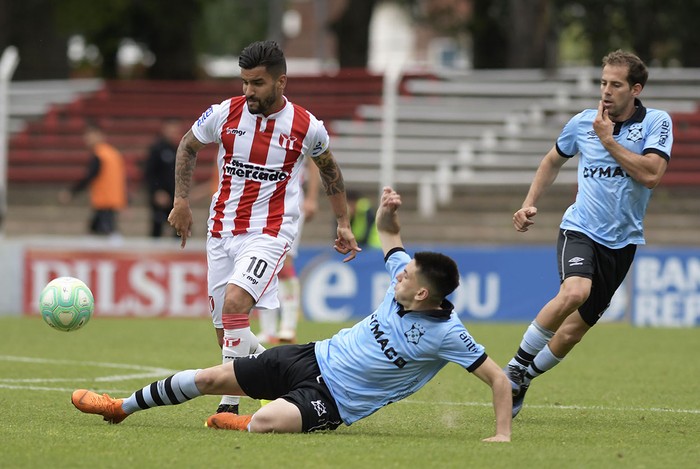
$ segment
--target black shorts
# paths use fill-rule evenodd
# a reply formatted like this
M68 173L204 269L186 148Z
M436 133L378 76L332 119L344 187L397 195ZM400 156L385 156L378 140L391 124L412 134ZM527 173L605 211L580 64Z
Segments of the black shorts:
M310 432L320 430L334 430L342 423L336 403L329 390L323 381L316 359L314 342L302 345L284 345L270 348L256 356L238 357L234 359L233 366L237 381L246 395L252 398L272 400L282 398L298 407L302 417L302 432Z
M579 312L584 321L590 326L594 326L608 307L615 292L622 283L627 274L632 263L636 252L636 245L631 244L619 249L611 249L596 242L582 233L570 230L560 230L557 248L558 267L561 281L572 276L584 277L592 280L592 285L589 297L579 308Z

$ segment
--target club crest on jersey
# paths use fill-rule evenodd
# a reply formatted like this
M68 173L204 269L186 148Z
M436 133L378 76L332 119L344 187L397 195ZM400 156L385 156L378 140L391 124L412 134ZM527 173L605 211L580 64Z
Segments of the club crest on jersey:
M627 140L634 142L636 142L642 139L643 138L642 131L642 127L641 123L636 123L631 125L628 131Z
M420 339L425 333L424 328L419 324L413 323L410 329L404 332L404 334L408 342L416 345L419 343Z
M234 160L224 166L224 171L226 175L233 177L237 177L249 180L258 181L268 181L277 182L286 180L290 176L289 173L280 169L274 169L249 163L245 163Z
M280 134L279 141L280 146L285 149L293 151L297 140L297 137L284 134Z

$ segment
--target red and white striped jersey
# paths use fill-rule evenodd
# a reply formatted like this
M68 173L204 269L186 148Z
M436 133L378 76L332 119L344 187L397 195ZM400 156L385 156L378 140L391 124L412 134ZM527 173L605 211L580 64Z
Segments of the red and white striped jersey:
M260 232L286 239L291 243L297 235L300 212L300 202L303 195L301 184L305 156L317 157L329 148L329 135L323 124L305 109L286 100L284 108L278 112L266 117L261 114L250 114L244 95L229 99L207 109L192 127L193 134L202 144L219 143L217 162L219 177L218 189L212 198L208 227L210 235L216 237L230 236L247 232Z

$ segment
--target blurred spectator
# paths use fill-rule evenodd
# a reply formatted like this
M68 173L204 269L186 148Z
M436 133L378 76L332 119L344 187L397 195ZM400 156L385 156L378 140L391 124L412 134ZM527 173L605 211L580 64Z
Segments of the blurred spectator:
M173 204L175 185L175 161L176 153L182 132L180 122L174 119L168 119L163 124L160 134L149 149L144 168L143 179L147 189L151 211L151 227L150 236L157 239L163 235L164 227L167 223L167 219ZM175 230L168 225L166 229L171 236L176 237Z
M369 198L363 195L358 190L347 190L347 197L348 209L351 222L352 231L360 247L379 248L381 247L375 223L375 210L372 203Z
M65 204L71 201L75 195L85 189L89 187L90 204L93 210L93 214L89 227L89 233L100 235L117 235L119 231L117 225L118 213L127 206L126 171L124 159L120 152L114 147L106 142L103 132L95 123L88 123L83 134L85 144L91 153L85 176L74 184L69 190L64 190L59 193L59 201Z

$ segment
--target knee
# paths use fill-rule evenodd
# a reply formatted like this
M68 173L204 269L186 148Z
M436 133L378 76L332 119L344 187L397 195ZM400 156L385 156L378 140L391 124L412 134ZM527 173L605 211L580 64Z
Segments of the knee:
M253 433L268 433L276 431L275 425L275 421L272 415L268 412L258 411L252 417L249 427L249 431Z
M215 377L213 372L209 369L198 371L194 378L194 383L197 387L203 394L207 394L207 391L209 391L214 387Z
M590 290L585 288L577 287L563 287L559 293L560 300L566 305L566 309L575 310L585 302L590 294Z
M222 308L222 314L248 314L254 305L254 300L248 293L241 289L237 290L233 289L226 292Z
M247 314L250 312L250 308L246 308L246 306L243 301L239 301L235 298L229 298L227 297L224 302L222 309L222 314Z
M559 340L568 350L580 342L583 338L584 332L572 328L562 327L557 332L558 337L559 335Z
M203 369L197 372L195 376L195 384L196 386L202 394L212 394L216 388L218 380L217 379L217 375L213 369L209 368L207 369Z

